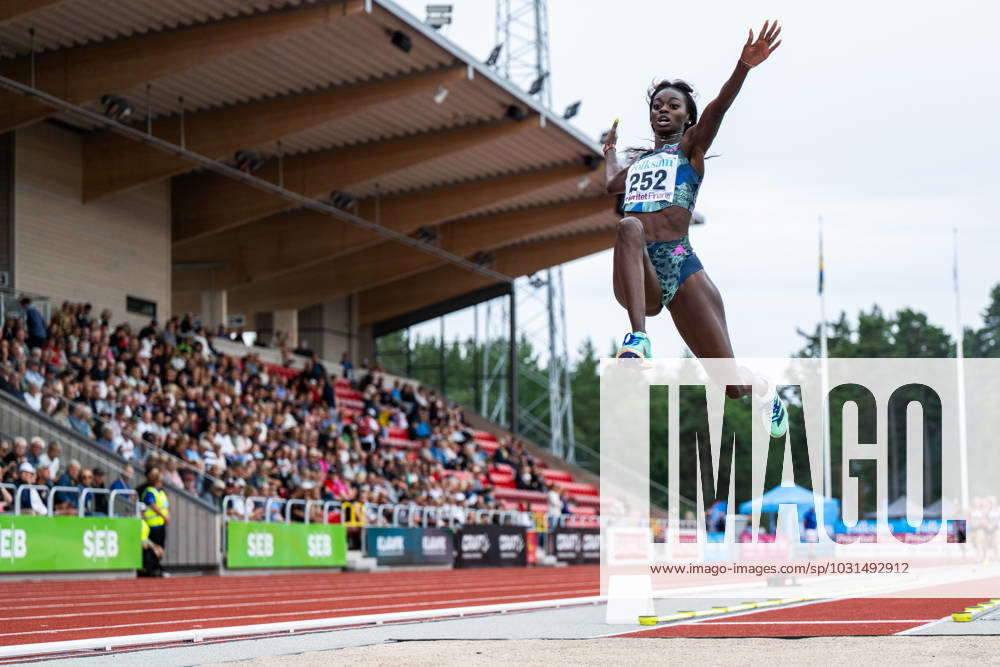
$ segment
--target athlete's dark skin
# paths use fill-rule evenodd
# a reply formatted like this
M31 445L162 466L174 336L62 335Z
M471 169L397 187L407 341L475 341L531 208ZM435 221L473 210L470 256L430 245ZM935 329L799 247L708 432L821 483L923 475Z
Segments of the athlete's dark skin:
M767 21L754 41L752 29L735 69L715 100L706 106L697 122L693 126L684 96L678 89L664 88L650 102L650 123L655 139L655 148L678 143L695 171L703 178L706 153L716 136L725 113L735 99L750 69L762 63L780 44L778 23ZM614 291L616 299L627 311L633 331L646 331L646 317L658 314L662 308L662 291L645 246L647 242L675 240L687 234L691 217L691 211L679 206L670 206L655 212L635 212L619 221L614 251ZM702 269L689 276L680 287L668 306L676 328L691 351L697 358L734 358L720 292ZM605 140L607 190L611 195L624 192L628 164L620 165L615 152L617 120ZM747 395L750 386L730 386L726 392L732 397Z

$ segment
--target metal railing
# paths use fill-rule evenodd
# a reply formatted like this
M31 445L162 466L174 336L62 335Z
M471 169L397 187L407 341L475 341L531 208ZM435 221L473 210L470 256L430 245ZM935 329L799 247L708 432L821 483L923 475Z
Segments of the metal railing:
M140 518L140 505L136 491L129 489L118 489L112 490L95 487L81 487L59 486L49 487L44 485L1 483L0 487L10 490L13 499L12 510L13 515L20 515L23 510L35 511L33 507L24 507L22 499L26 494L30 504L31 491L35 491L42 502L45 516L56 516L55 502L58 493L77 496L76 500L68 500L74 505L78 517L93 516L105 516L104 512L99 513L88 507L87 496L106 495L108 499L106 516L112 518L116 516L116 503L131 497L131 501L123 504L124 512L132 515L136 518Z
M246 497L229 494L223 497L222 505L224 521L233 520L233 514L242 514L242 521L274 522L271 506L276 504L284 506L280 514L283 523L299 523L292 518L291 514L292 508L300 505L303 509L303 523L311 523L311 510L316 507L321 508L323 519L322 523L329 524L330 515L336 510L340 508L341 517L345 516L343 506L350 504L337 501L327 501L308 499L286 499L257 496ZM263 505L263 519L254 519L255 507L259 504ZM242 513L237 509L237 500L242 502Z

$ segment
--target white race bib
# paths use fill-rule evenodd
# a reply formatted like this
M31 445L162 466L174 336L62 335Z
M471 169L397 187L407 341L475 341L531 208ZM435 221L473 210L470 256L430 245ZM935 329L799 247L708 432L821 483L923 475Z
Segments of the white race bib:
M635 161L629 168L626 180L625 205L650 201L663 201L671 203L673 199L679 158L677 153L658 152Z

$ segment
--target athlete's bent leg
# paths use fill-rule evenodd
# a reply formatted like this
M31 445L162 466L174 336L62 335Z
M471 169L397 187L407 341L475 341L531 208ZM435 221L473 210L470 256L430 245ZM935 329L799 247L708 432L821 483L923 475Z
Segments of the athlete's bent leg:
M626 335L618 356L629 357L650 357L650 344L645 332L646 317L657 314L662 308L662 289L646 250L644 230L640 221L633 217L625 217L618 225L614 250L613 273L613 286L616 299L627 310L632 331Z
M662 307L662 291L653 266L646 251L644 232L641 221L634 217L625 217L618 223L613 258L613 283L616 300L627 310L632 331L645 331L645 318L658 313Z

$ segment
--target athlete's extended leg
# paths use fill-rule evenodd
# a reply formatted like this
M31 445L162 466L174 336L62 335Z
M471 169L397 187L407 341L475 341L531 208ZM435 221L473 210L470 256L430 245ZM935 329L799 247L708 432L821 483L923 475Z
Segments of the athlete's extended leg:
M637 218L627 217L622 219L618 225L614 249L613 272L613 286L616 299L627 310L632 333L627 334L619 356L649 356L649 343L645 333L646 317L657 314L662 308L662 291L646 249L643 227Z
M676 328L694 355L699 358L735 359L728 331L723 303L720 293L705 271L701 270L692 274L682 283L669 306ZM781 436L787 427L787 411L771 385L765 378L755 376L747 368L736 368L734 359L734 368L726 375L740 377L747 384L741 385L727 385L726 393L731 399L748 395L752 389L758 396L765 399L765 408L768 412L765 421L769 424L772 435Z

